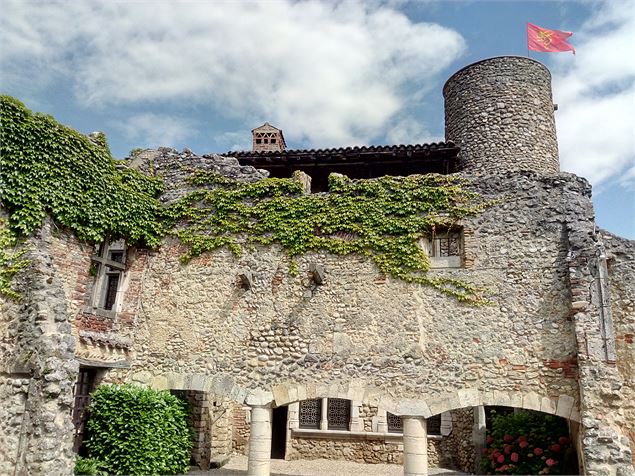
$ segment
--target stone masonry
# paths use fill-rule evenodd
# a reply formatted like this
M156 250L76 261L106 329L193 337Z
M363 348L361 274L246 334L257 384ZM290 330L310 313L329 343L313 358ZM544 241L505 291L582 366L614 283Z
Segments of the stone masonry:
M250 246L237 258L224 248L182 264L183 245L169 237L155 250L129 248L115 313L101 313L89 306L95 290L91 267L94 245L81 242L49 221L28 242L31 265L17 280L23 301L1 301L0 396L5 403L0 411L0 474L72 474L72 388L79 365L102 368L106 382L129 382L204 395L211 428L199 445L218 464L234 450L249 453L250 474L268 474L272 408L314 398L343 398L359 403L362 428L367 431L366 418L381 410L404 417L403 441L367 441L345 445L333 440L294 439L290 447L301 454L308 445L349 458L355 452L362 460L387 460L401 444L405 474L427 474L427 464L443 463L444 454L454 453L453 466L468 469L477 462L464 443L470 436L470 417L480 405L496 405L542 411L569 419L585 475L632 475L635 434L635 243L596 229L589 185L583 178L559 172L549 73L544 66L526 58L505 57L483 61L459 71L445 86L447 138L461 146L462 177L471 189L494 201L486 211L462 221L462 267L431 269L430 275L456 278L485 287L490 303L479 307L465 305L433 290L380 275L375 266L364 257L312 253L298 258L299 275L289 274L290 258L278 246ZM162 198L167 204L191 189L184 179L197 167L250 183L266 177L268 173L240 165L237 159L163 148L143 151L129 160L129 165L164 178L168 189ZM457 410L453 436L429 444L424 418ZM318 264L325 273L319 284L312 272ZM241 285L240 275L249 272L250 286Z

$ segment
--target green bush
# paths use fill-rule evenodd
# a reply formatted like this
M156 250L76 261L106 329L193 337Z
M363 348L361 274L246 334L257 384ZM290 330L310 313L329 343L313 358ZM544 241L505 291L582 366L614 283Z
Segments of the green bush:
M107 473L100 470L101 466L100 462L93 458L84 458L78 455L75 462L74 473L76 475L101 476L107 476Z
M88 429L90 437L87 446L90 457L99 460L102 468L110 474L151 475L184 473L188 471L192 442L192 432L189 426L188 408L187 403L165 391L158 391L126 384L127 385L104 385L99 387L92 396Z
M483 451L482 467L486 474L557 474L570 473L572 468L576 465L575 453L571 445L567 423L565 419L538 412L521 411L509 414L496 415L492 416L492 428L488 431L487 446Z

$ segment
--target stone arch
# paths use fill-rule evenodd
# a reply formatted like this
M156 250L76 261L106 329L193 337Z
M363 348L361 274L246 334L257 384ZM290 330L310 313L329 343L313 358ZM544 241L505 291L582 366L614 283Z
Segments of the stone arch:
M132 375L131 380L136 383L149 386L161 390L190 390L201 391L224 397L237 403L244 403L247 396L250 393L249 390L237 384L234 378L228 375L216 375L212 376L204 374L190 374L171 372L156 375L152 375L148 372L142 371Z
M580 423L580 415L576 399L569 395L560 395L556 397L552 397L534 392L498 391L482 392L476 389L462 389L437 396L421 399L405 399L395 402L392 408L395 414L402 415L430 417L444 412L467 407L471 407L483 405L488 406L505 406L538 411L562 417Z
M272 401L275 406L282 406L308 399L323 398L338 398L367 403L377 406L382 406L380 402L387 402L392 401L388 395L380 389L366 384L360 381L354 380L347 383L329 384L305 384L285 383L272 386Z

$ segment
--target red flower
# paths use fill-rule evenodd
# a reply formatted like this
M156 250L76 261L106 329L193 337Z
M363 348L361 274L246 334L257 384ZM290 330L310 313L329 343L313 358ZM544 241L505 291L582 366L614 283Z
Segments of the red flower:
M555 453L559 452L561 448L559 444L553 444L551 447L551 451L555 452Z
M522 441L527 441L527 437L525 436L519 436L517 439L517 441L521 442Z
M569 443L569 438L563 436L559 438L559 442L561 445L565 445Z
M548 459L547 459L545 463L550 467L555 465L556 463L557 465L557 461L554 460L550 458Z
M489 445L494 441L493 437L489 436L487 436L486 441L487 445Z
M513 437L511 435L505 434L503 438L504 442L508 443L512 441L513 441Z
M504 453L506 454L510 454L512 450L512 445L505 445L504 449Z
M519 461L519 457L518 453L515 452L511 454L510 458L512 462L517 463Z
M543 451L541 448L537 447L535 448L534 449L534 453L537 457L538 456L542 455Z
M498 464L499 463L503 463L505 460L505 459L504 455L499 455L497 459Z
M482 450L482 454L485 455L487 455L489 450L487 448L483 448Z
M523 449L528 447L529 445L529 443L525 440L521 440L519 444L520 448L522 448Z

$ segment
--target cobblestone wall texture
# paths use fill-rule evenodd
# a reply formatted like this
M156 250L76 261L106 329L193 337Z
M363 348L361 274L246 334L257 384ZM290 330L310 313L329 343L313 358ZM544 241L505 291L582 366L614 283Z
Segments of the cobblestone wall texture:
M578 193L586 185L570 176L542 179L534 175L510 174L502 179L496 174L473 185L491 198L514 197L463 223L473 231L466 246L474 252L472 268L432 271L436 275L456 277L488 287L493 304L477 308L466 306L430 290L394 280L379 280L375 267L364 258L314 254L299 258L300 276L288 275L289 259L275 247L259 247L236 258L224 250L202 256L185 265L178 260L184 251L179 244L170 240L149 256L140 298L142 311L136 338L137 360L131 369L118 371L124 377L147 382L169 373L179 373L221 376L245 389L268 388L281 382L328 385L359 380L397 398L434 398L457 389L478 388L484 392L505 391L532 392L548 397L566 395L578 400L575 364L569 376L551 362L568 362L575 357L574 328L569 316L570 298L567 283L567 246L563 232L565 221L559 210L562 190ZM308 270L311 263L324 264L328 282L315 287ZM253 289L245 290L235 283L239 272L248 267L253 275Z
M473 473L477 468L476 454L474 448L472 432L474 423L474 412L472 408L456 409L451 413L452 419L452 432L448 437L442 441L444 453L451 455L452 464L451 468L468 473Z
M579 422L585 473L594 476L633 474L632 453L635 431L634 322L635 278L633 242L596 231L588 182L571 174L559 173L548 70L526 58L500 58L481 62L459 72L445 85L447 138L462 146L463 176L472 189L497 202L483 213L464 220L464 268L431 270L431 275L457 278L485 287L491 303L480 307L464 305L433 290L385 277L365 258L314 253L298 258L300 275L289 275L289 259L277 246L249 248L238 258L224 249L198 257L186 265L179 260L185 251L177 241L168 238L156 251L129 249L118 314L110 317L86 309L92 290L90 267L92 248L48 224L31 241L31 265L16 282L25 299L19 303L2 301L0 395L7 403L0 429L0 442L4 442L0 468L15 467L18 474L72 474L72 388L79 362L112 367L105 380L135 382L168 389L204 391L235 408L231 414L233 447L239 451L247 445L248 423L241 423L241 405L284 405L308 398L328 397L345 398L396 414L426 417L475 405L501 405L539 410ZM142 170L164 175L169 187L162 200L173 200L189 190L184 179L196 166L249 182L267 175L232 159L161 149L137 154L130 164ZM239 285L238 275L248 268L254 280L250 290ZM316 285L309 267L322 264L326 280ZM226 445L229 421L218 421L217 436ZM430 461L438 461L446 450L431 445Z
M559 165L553 101L551 91L551 76L549 70L539 62L525 57L497 57L477 62L455 73L444 85L446 140L455 142L461 149L460 155L463 167L475 173L496 170L529 170L554 173L559 171Z
M376 464L380 463L391 464L403 464L403 444L400 438L383 438L358 440L352 439L339 439L335 437L331 439L318 438L293 437L287 450L287 459L291 460L302 459L321 459L342 460ZM428 440L428 465L434 467L453 468L454 463L451 448L440 436Z
M71 474L74 457L72 452L73 426L70 419L73 385L77 375L78 366L74 359L75 341L71 334L71 325L68 313L68 301L61 278L57 274L48 248L51 242L51 225L48 221L44 228L28 240L26 258L30 260L30 265L16 280L16 288L23 298L18 302L1 300L0 329L2 333L2 347L0 377L0 398L2 402L0 425L0 474Z

